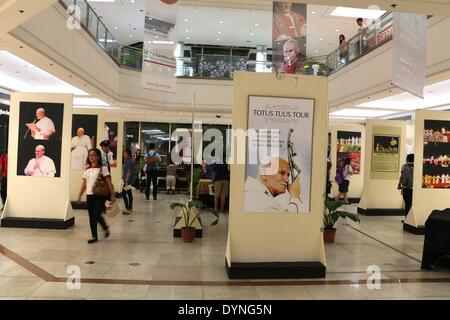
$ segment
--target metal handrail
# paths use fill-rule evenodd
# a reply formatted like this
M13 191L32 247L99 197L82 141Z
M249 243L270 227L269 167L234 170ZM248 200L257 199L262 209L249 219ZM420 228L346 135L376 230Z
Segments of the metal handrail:
M320 62L321 66L320 75L327 76L331 75L350 63L358 59L392 39L392 12L387 12L360 32L348 40L344 51L339 47L331 52L329 55L317 57L309 57L305 59ZM133 47L119 44L112 34L104 24L86 0L58 0L67 10L71 5L75 5L82 3L87 8L86 16L80 22L82 27L119 66L135 70L142 70L142 61L143 49ZM232 72L224 73L229 75L222 77L205 77L197 70L194 72L198 65L185 67L178 74L179 77L211 78L228 79L232 79ZM247 60L247 66L252 66L257 63L271 66L273 62L256 62ZM203 57L207 56L211 57L221 55L199 55L188 60L199 60ZM95 18L95 36L89 26L92 26L91 15ZM232 60L240 56L230 56L226 56L229 60L229 66L231 72L232 68ZM100 25L103 29L104 33L104 39L99 36ZM249 67L247 71L253 71ZM185 61L186 58L179 58ZM311 73L310 69L307 74ZM380 28L386 26L388 28Z

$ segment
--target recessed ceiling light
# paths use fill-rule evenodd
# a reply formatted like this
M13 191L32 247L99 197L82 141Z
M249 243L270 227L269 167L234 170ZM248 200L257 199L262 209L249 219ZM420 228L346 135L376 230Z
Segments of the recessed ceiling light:
M187 29L185 29L185 33L188 33L190 31Z
M320 51L316 50L315 49L315 53L318 53Z
M320 41L323 41L325 39L321 38L320 37Z
M119 28L116 26L113 28L116 30Z
M191 37L186 37L186 40L189 40L190 38Z
M334 11L329 15L333 16L348 17L359 18L376 19L378 18L386 12L382 10L372 10L356 8L344 7L336 7Z
M220 41L219 37L218 39L217 37L217 41Z
M254 34L252 33L250 33L250 36L254 36Z
M254 26L259 26L259 24L257 23L255 23Z
M129 37L133 37L132 33L131 35L130 33Z
M310 12L313 14L316 14L316 12L314 11Z
M220 34L223 32L219 31L216 33Z
M336 28L336 32L339 32L341 30L337 29Z
M158 35L154 35L156 36L154 37L158 39L160 37Z
M188 22L189 20L188 19L184 19L184 22Z
M131 3L135 3L135 0L130 0Z
M218 22L221 24L225 23L221 20L221 21Z

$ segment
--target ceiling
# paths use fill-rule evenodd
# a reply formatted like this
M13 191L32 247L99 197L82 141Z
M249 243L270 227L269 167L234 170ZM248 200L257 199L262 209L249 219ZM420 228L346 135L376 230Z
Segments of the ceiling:
M200 44L253 47L264 45L271 48L272 20L272 10L260 10L198 6L167 5L158 0L133 0L116 0L112 3L90 1L91 5L120 43L127 45L144 40L144 24L146 12L154 18L174 23L178 22L178 40L190 44ZM336 7L315 5L307 5L307 54L311 56L327 55L339 46L338 36L342 33L348 38L357 33L357 26L354 18L329 16ZM177 17L177 7L179 8Z

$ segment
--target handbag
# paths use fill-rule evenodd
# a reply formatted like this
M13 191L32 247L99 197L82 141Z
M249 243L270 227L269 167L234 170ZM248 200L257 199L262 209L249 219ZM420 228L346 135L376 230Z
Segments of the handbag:
M110 194L111 194L107 184L106 180L100 171L98 176L93 186L92 191L94 195L99 196L110 196Z

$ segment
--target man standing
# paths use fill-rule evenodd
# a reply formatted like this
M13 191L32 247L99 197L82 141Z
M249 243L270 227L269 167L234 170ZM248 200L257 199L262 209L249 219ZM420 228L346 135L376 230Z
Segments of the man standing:
M7 151L1 156L0 157L0 171L1 187L0 185L1 191L1 197L3 204L3 206L5 206L7 195L7 174L8 156Z
M304 66L299 57L299 46L298 41L294 39L289 39L283 46L283 51L285 63L279 72L282 72L290 74L305 74Z
M397 188L402 191L402 195L404 200L405 206L405 217L407 216L412 206L413 190L413 186L414 164L414 154L408 154L406 160L406 164L403 165L401 169L401 175L399 179L398 186Z
M150 183L153 187L153 199L156 200L157 198L157 191L158 193L157 187L158 169L158 165L161 161L160 155L155 150L155 144L150 142L149 149L145 154L146 164L146 171L147 181L145 190L146 200L149 200L150 190Z
M109 140L105 140L100 143L102 160L102 166L107 166L109 172L111 172L110 166L110 162L111 160L109 156L110 152L110 142Z
M45 147L39 144L35 149L35 157L29 161L27 166L24 171L25 175L30 176L37 176L54 177L56 173L55 165L52 159L44 155L45 153Z
M363 22L363 19L361 18L357 18L356 23L357 21L358 29L358 33L360 34L360 38L359 45L361 50L360 53L366 46L367 39L366 35L367 27Z
M36 123L27 124L32 133L32 137L36 140L49 140L51 136L56 132L55 127L53 122L50 118L46 117L44 108L40 108L36 110Z

